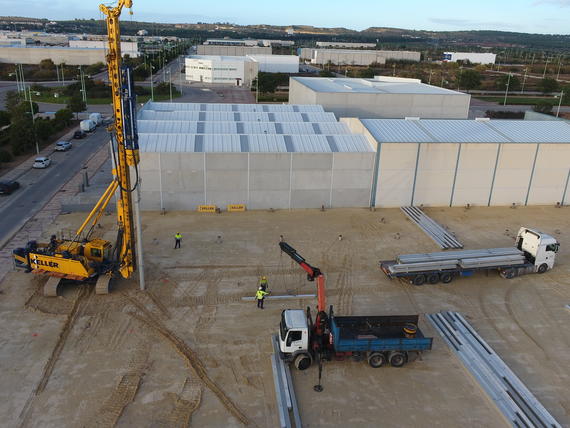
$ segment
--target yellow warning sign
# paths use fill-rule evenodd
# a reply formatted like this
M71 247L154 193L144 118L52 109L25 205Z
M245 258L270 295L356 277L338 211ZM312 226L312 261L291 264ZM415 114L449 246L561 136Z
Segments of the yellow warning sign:
M215 213L217 207L214 205L199 205L198 207L198 211L201 212L211 213Z
M246 207L245 204L229 204L227 207L228 212L242 212L246 211Z

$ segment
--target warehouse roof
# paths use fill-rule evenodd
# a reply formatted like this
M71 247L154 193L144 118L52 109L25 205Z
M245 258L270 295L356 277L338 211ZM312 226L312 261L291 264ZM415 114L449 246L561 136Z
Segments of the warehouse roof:
M306 113L296 112L244 112L222 111L167 111L141 110L138 114L138 119L145 120L164 120L187 121L235 121L278 122L337 122L333 113L317 112L310 112Z
M364 136L360 135L277 135L255 134L249 135L217 134L139 134L139 140L140 152L215 152L248 153L262 152L277 153L281 152L308 153L347 152L373 152L372 148Z
M466 94L451 90L416 82L389 82L373 79L351 78L302 77L291 77L291 79L317 92L336 93L356 93L379 94L413 94L436 95L456 95L467 96Z
M310 112L324 112L322 105L301 105L279 104L236 104L214 103L171 103L147 102L140 111L148 110L161 111L214 111L249 112L299 112L303 113Z
M570 124L560 121L491 120L419 120L397 119L362 119L361 122L378 142L428 143L570 143Z

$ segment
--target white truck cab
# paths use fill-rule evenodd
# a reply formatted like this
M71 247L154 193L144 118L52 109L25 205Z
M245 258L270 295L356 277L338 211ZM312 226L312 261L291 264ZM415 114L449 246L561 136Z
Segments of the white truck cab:
M559 243L554 237L539 231L523 227L521 227L517 235L516 245L518 249L527 253L529 259L534 261L534 266L535 272L542 273L553 268L556 255L559 249Z
M298 355L307 355L309 351L309 328L305 311L296 309L298 310L284 310L281 315L279 342L279 347L281 352L286 360L291 361Z

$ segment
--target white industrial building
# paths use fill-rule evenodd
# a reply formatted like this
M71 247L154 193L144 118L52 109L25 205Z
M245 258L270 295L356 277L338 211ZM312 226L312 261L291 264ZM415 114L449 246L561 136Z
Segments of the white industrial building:
M329 48L330 47L355 49L360 48L375 48L377 43L349 42L333 42L335 41L325 42L319 41L315 43L317 47Z
M207 45L217 45L240 46L263 46L267 47L276 46L294 46L294 40L287 40L265 39L230 39L224 38L222 39L208 39L202 44Z
M252 81L256 78L258 71L258 63L246 57L240 57L232 56L228 57L220 56L200 56L198 55L185 58L185 72L186 80L195 82L212 83L241 86L251 86Z
M104 40L79 40L69 39L69 47L72 48L99 49L108 49L108 41ZM129 55L131 58L138 57L140 54L138 46L138 42L134 41L121 41L121 55Z
M333 112L338 117L381 118L403 118L408 117L466 119L468 115L471 95L421 83L421 80L377 76L373 79L343 78L291 77L289 87L289 104L313 104L322 105L325 111Z
M570 124L559 121L490 120L452 120L360 119L349 118L340 120L349 125L351 131L365 135L373 146L376 154L371 199L373 205L379 207L395 207L411 205L440 206L494 206L567 204L570 197L568 190L570 175Z
M494 64L496 60L496 54L490 53L483 53L461 52L444 52L443 54L442 61L446 62L469 61L470 63L489 64Z
M231 45L197 45L197 55L206 56L212 55L219 56L235 56L258 55L272 55L272 47Z
M36 46L16 47L12 46L6 47L0 46L0 62L5 63L38 64L45 59L50 59L56 64L64 63L68 65L89 65L106 61L104 49L76 48L53 46Z
M299 73L299 57L295 55L249 55L246 57L258 63L258 69L260 72L275 73Z
M331 49L299 48L298 53L302 61L308 61L313 64L322 65L330 63L337 65L350 65L367 66L374 63L380 64L384 64L388 61L408 61L419 62L421 57L421 53L413 51L396 51L374 50L361 50Z
M320 106L286 105L147 103L138 114L142 210L195 210L200 205L215 205L223 209L230 204L245 204L248 209L280 209L334 207L369 207L372 171L375 155L370 144L363 135L352 135L345 124L337 122L332 113L325 113Z

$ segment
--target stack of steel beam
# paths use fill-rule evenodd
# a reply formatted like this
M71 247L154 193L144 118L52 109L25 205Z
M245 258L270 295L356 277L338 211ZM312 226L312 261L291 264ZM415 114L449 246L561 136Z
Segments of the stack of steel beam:
M302 426L291 375L289 365L284 363L279 354L279 345L277 335L272 335L272 343L274 351L271 358L276 395L276 399L280 426L282 428L301 428ZM293 421L291 421L291 412L293 417Z
M427 315L429 320L449 346L458 356L512 425L516 427L562 427L560 425L494 351L458 312L442 312Z
M401 207L401 210L415 223L433 240L443 249L452 249L463 248L463 244L457 240L454 236L445 230L444 228L429 217L418 207L410 206L408 207Z

